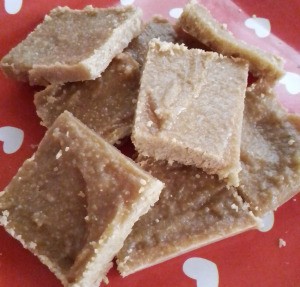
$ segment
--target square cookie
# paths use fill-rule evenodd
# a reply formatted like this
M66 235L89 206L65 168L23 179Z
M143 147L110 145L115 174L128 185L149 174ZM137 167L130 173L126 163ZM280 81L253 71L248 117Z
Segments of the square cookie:
M128 45L132 38L136 37L142 30L141 10L131 6L108 8L95 8L88 6L82 10L73 10L67 7L58 7L54 9L47 15L42 23L36 27L34 31L27 36L27 38L10 51L1 61L1 69L9 76L24 81L29 80L32 85L46 85L49 83L59 83L88 80L98 78L114 57L121 52Z
M60 115L46 134L32 158L25 161L23 165L7 187L0 195L0 224L4 226L7 232L19 241L34 254L59 278L64 286L93 286L98 287L112 265L112 259L121 248L133 225L139 217L147 212L152 204L157 201L163 184L145 172L134 163L80 122L67 111Z
M145 156L151 156L158 160L176 161L188 165L194 165L205 170L208 174L218 174L221 179L228 178L228 185L238 185L238 174L240 170L240 145L245 93L247 83L248 67L245 61L223 57L216 53L195 49L188 50L184 45L180 45L152 40L149 45L149 50L141 81L141 85L138 100L132 139L139 153Z

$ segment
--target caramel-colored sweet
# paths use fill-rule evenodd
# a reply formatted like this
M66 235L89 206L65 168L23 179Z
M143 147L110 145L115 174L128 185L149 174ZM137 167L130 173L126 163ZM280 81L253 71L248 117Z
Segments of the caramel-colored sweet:
M245 102L245 110L242 134L241 154L242 170L240 173L240 185L238 189L240 194L249 204L254 213L261 215L280 206L297 193L300 189L300 134L297 128L300 124L300 118L295 116L291 117L280 105L277 100L276 96L266 83L262 81L252 86L247 92Z
M88 6L82 10L72 10L67 7L58 7L50 11L49 15L46 15L43 23L37 26L35 30L27 36L27 38L9 52L1 61L1 67L7 75L26 82L29 78L30 84L45 85L49 83L60 83L93 79L98 78L115 56L121 52L128 45L130 41L140 33L142 28L141 14L141 10L131 6L111 8L104 9Z
M133 225L141 215L145 214L153 203L158 200L163 184L142 170L133 162L127 158L75 118L68 111L60 115L46 134L33 157L25 162L11 182L0 196L0 223L8 232L41 260L62 282L64 286L89 287L98 286L111 266L112 259L121 248Z
M117 56L103 73L101 77L95 80L65 84L61 85L54 84L49 86L44 90L35 94L34 102L37 109L37 113L42 120L42 124L47 127L50 127L57 117L65 110L70 111L73 115L108 141L113 144L122 138L131 134L131 132L138 93L140 76L139 65L130 55L123 53Z
M50 127L54 121L64 110L68 110L90 128L92 129L108 141L113 144L122 138L131 134L133 122L133 116L135 111L141 73L139 69L142 69L148 49L148 44L151 39L158 37L163 40L168 41L175 42L177 38L177 34L172 26L166 19L156 16L146 25L142 33L132 41L125 51L117 56L103 73L101 77L93 81L88 81L63 84L53 84L49 86L44 90L35 94L35 104L37 109L37 113L42 120L42 126Z
M224 182L218 181L216 177L209 176L197 168L174 164L170 167L166 162L160 161L155 162L151 159L139 158L140 166L167 184L159 200L150 211L137 222L118 255L118 268L123 276L153 265L187 251L245 230L254 226L257 219L252 215L261 216L267 212L276 209L300 191L300 137L299 132L300 120L298 116L288 114L279 104L276 97L266 82L261 81L248 88L245 103L245 113L243 123L241 151L242 170L240 174L240 186L236 188L225 189Z
M196 38L201 42L213 50L224 55L229 56L239 57L249 61L249 70L256 76L262 76L268 78L269 82L273 83L283 75L283 62L281 58L268 53L237 39L227 30L225 25L220 24L217 20L213 18L209 11L203 6L198 4L197 0L190 0L188 4L185 6L182 14L178 21L178 25L187 32Z
M177 161L184 164L196 166L211 174L218 174L220 178L228 178L228 185L238 185L238 174L240 170L240 145L245 93L248 71L248 66L244 61L220 56L216 53L207 52L197 49L188 50L184 45L173 44L152 39L142 77L132 138L137 150L145 156L151 156L158 160Z
M169 21L161 16L154 16L151 21L146 24L143 31L139 36L132 40L128 47L123 51L128 53L140 64L141 68L143 67L145 62L148 50L148 45L150 41L154 38L158 38L162 41L175 43L184 44L189 48L195 48L208 49L204 45L178 27L174 27Z
M159 200L149 212L145 215L134 225L133 230L126 240L123 247L117 256L118 270L124 276L174 257L186 252L255 227L256 223L255 218L232 187L228 189L225 183L218 180L217 176L211 176L206 174L201 170L195 167L176 164L168 165L166 161L155 161L151 159L139 158L138 161L142 168L148 171L166 184L160 196Z
M128 53L139 63L142 68L145 62L148 49L148 45L150 41L154 38L158 38L162 41L171 42L175 43L178 39L177 40L178 36L172 24L167 20L160 16L156 16L148 23L147 23L142 33L131 42L124 52Z

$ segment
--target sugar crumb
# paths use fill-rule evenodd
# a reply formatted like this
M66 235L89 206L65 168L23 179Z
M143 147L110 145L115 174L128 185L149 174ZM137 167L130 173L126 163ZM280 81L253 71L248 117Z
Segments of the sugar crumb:
M36 248L37 244L34 242L30 242L29 244L29 248L34 249Z
M81 191L78 193L78 197L79 196L83 198L85 197L85 193Z
M59 159L62 155L62 150L61 151L60 149L56 155L56 159Z
M290 139L288 142L289 145L293 145L295 142L295 140L294 139Z
M109 284L109 280L107 276L104 276L103 279L104 284L108 285Z
M153 124L153 122L152 121L148 121L147 123L147 127L151 127Z
M141 179L140 182L141 185L146 185L147 183L148 182L144 179Z
M49 21L52 20L52 17L48 15L47 14L44 18L45 21Z
M237 205L233 203L231 206L231 208L237 212L238 212L238 208L239 209Z
M8 210L4 210L3 212L2 210L2 217L0 214L0 225L5 226L8 224L8 220L9 212Z

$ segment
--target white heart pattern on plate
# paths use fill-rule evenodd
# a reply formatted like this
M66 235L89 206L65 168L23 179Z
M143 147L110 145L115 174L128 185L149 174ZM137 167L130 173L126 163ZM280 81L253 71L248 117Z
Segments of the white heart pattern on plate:
M219 282L219 278L218 269L215 263L206 259L194 257L186 260L183 265L183 272L189 277L197 281L197 287L218 287Z
M294 95L300 93L300 75L295 73L290 72L286 72L286 73L279 82L280 83L284 85L285 85L286 89L290 94Z
M269 36L271 32L271 25L269 20L265 18L260 18L255 17L251 18L248 18L244 23L246 27L254 30L256 35L260 38L264 38Z
M169 11L169 15L173 18L178 19L181 15L183 11L183 8L174 8Z
M23 142L24 138L24 134L23 130L14 127L6 126L0 128L0 139L3 143L3 149L4 153L9 154L15 153L21 146Z
M128 5L130 5L134 3L134 0L120 0L120 3L125 6Z
M10 14L16 14L21 10L22 4L23 1L21 0L5 0L4 3L5 11Z
M258 230L262 232L266 232L272 229L272 226L273 228L275 218L274 217L274 213L275 212L271 211L263 215L261 219L260 217L259 227L258 225Z

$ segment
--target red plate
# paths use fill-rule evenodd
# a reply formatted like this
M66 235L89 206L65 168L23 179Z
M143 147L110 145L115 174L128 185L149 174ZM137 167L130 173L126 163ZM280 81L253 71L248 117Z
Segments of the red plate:
M283 205L275 214L275 224L271 231L264 233L257 231L250 231L194 251L132 275L124 279L119 276L115 268L109 272L108 277L110 281L109 286L116 287L160 286L193 287L257 286L288 287L300 286L300 227L298 223L300 216L300 195ZM286 61L285 67L287 74L276 87L281 102L292 112L300 112L300 58L299 54L300 0L283 1L255 0L216 1L212 0L202 0L216 18L227 24L229 29L239 38L282 56ZM39 120L35 113L33 102L33 89L27 85L6 78L0 72L0 190L4 189L25 159L31 156L45 131L39 124ZM105 6L119 4L119 1L98 0L44 0L36 1L4 0L0 8L0 54L1 58L14 46L23 39L40 22L48 11L58 5L67 5L73 8L81 8L89 4L96 6ZM52 273L30 253L23 248L0 227L0 286L47 287L62 286ZM146 20L153 14L160 14L174 21L186 0L159 1L147 0L121 0L120 2L137 5L143 8ZM183 271L184 264L194 268L185 272L194 274L198 281L187 276ZM208 266L217 266L217 273L207 271ZM286 247L279 248L279 239L286 241ZM219 284L216 282L219 277Z

